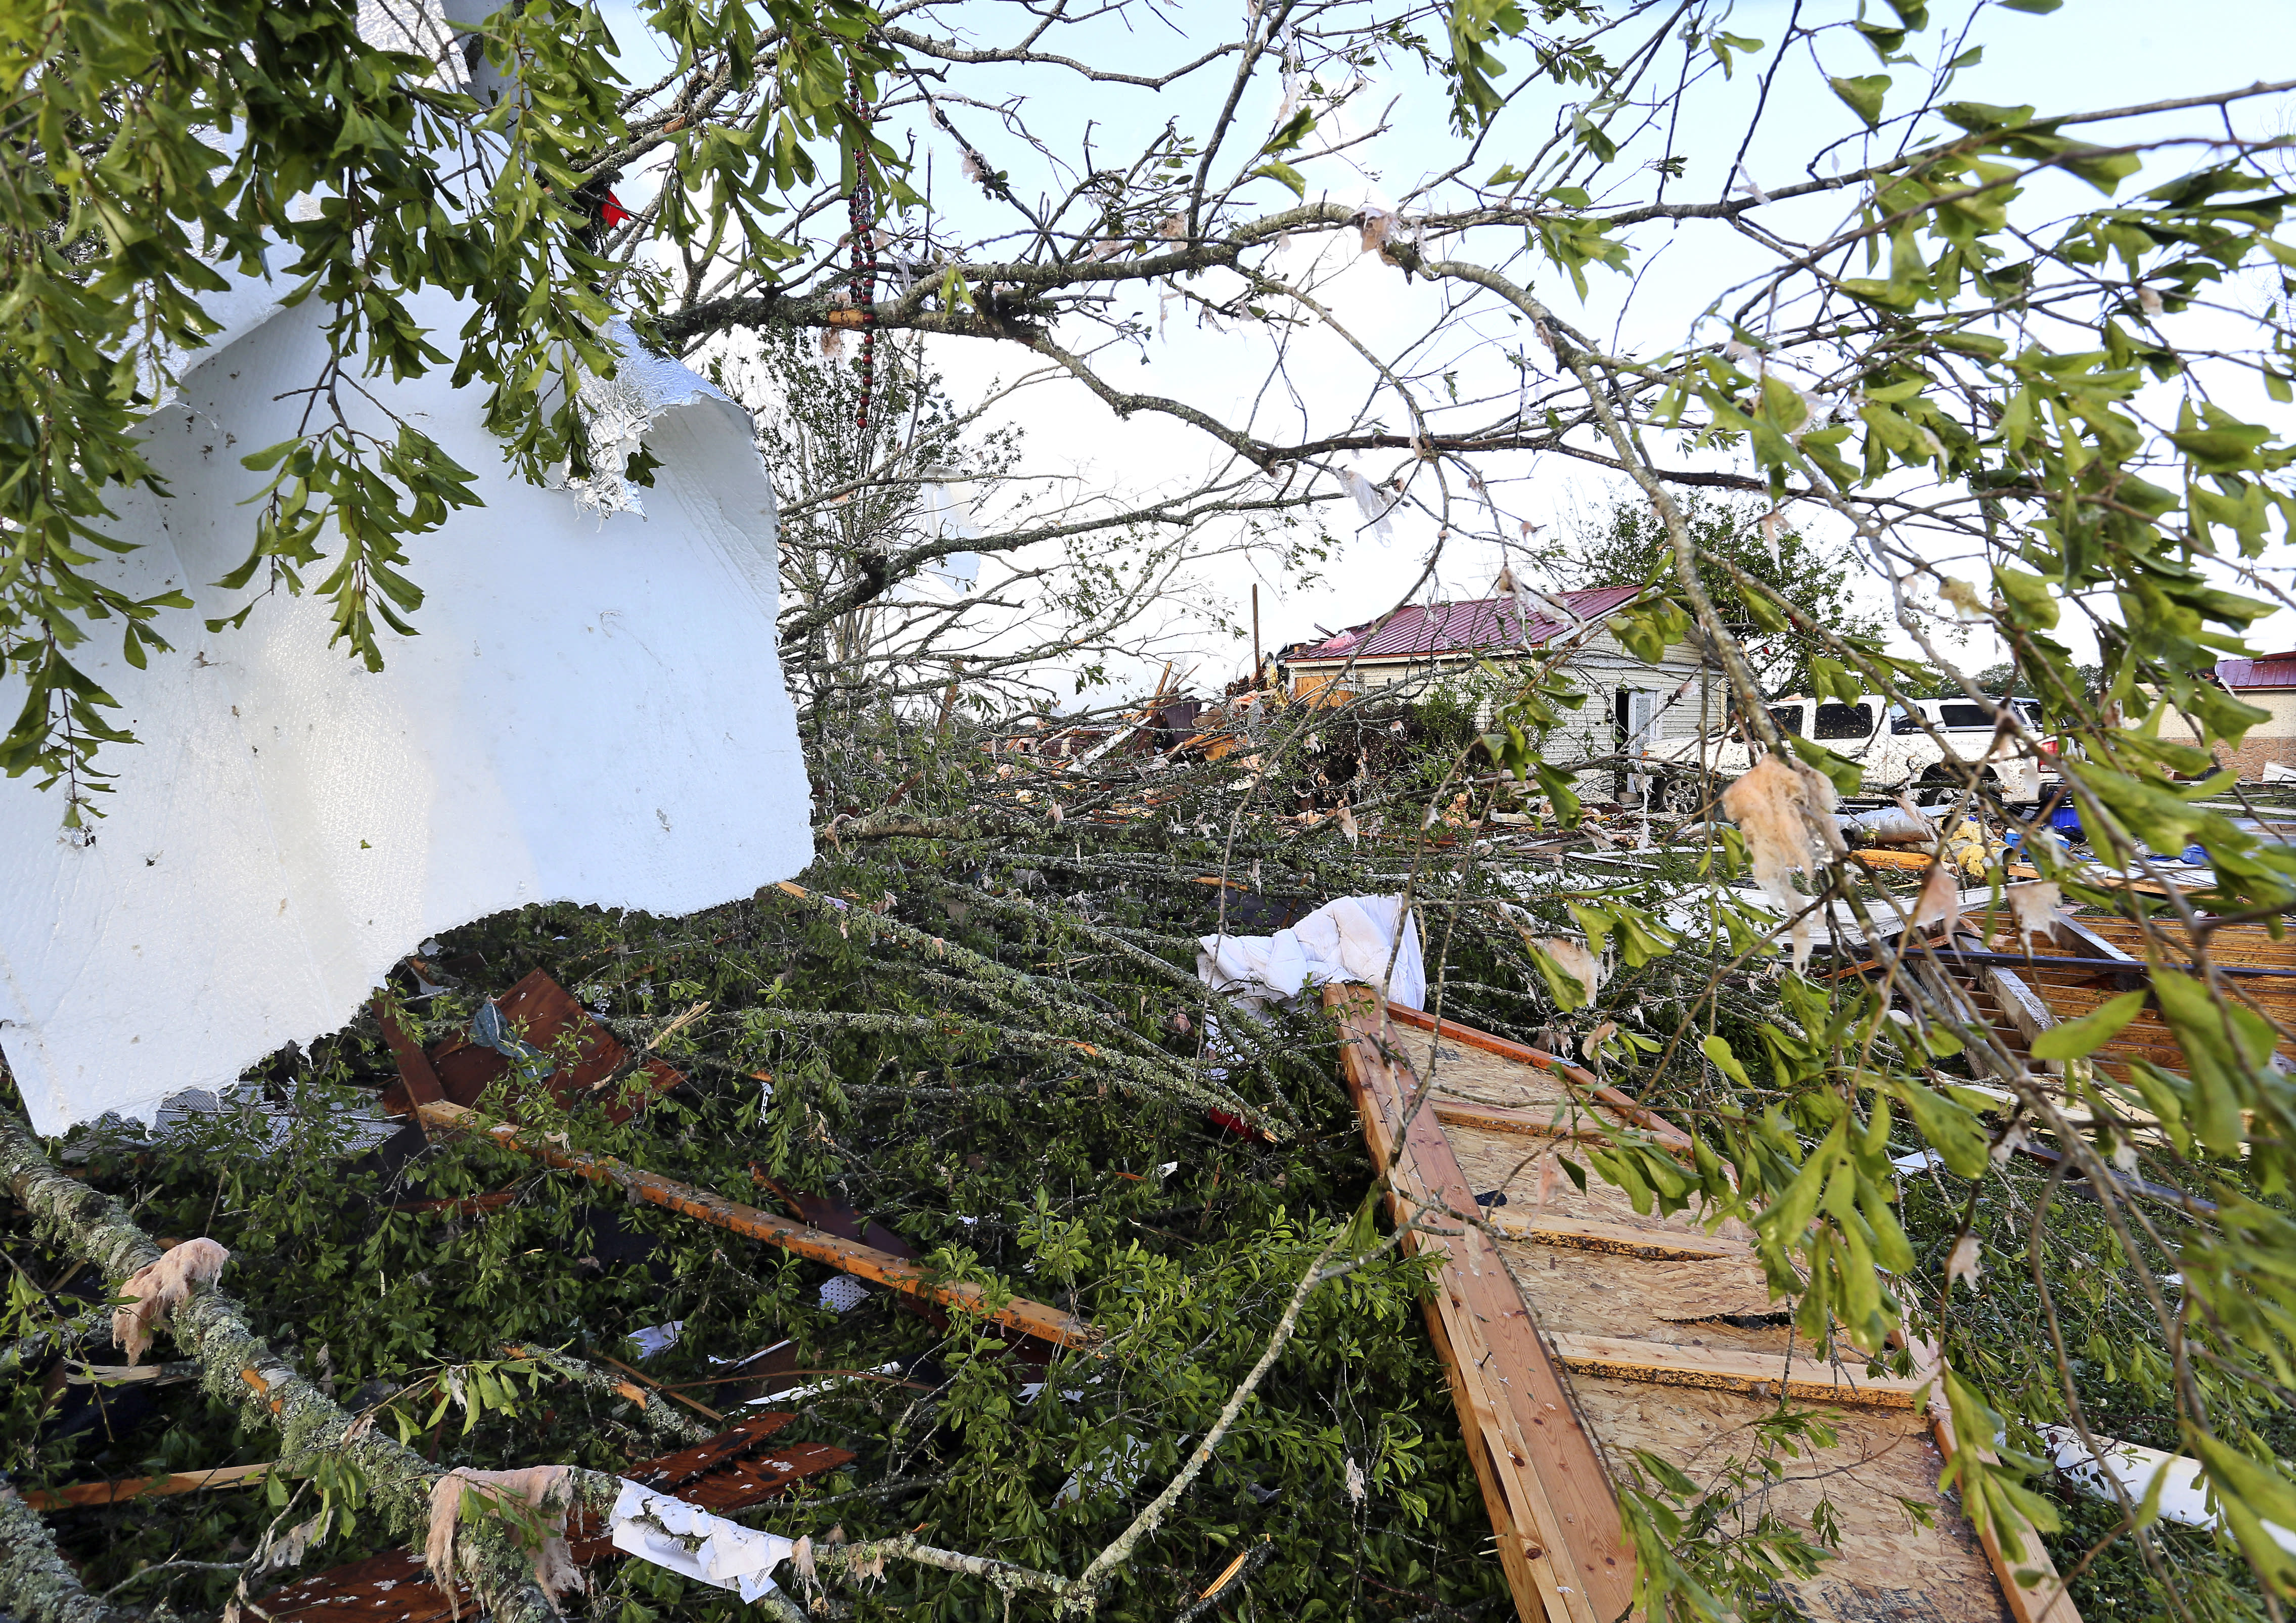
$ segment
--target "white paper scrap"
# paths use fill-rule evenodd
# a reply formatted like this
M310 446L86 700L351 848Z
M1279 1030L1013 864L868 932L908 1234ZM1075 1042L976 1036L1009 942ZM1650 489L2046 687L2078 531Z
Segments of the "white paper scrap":
M737 1591L745 1602L753 1602L777 1586L769 1573L796 1548L794 1541L767 1532L748 1529L698 1507L625 1479L610 1518L613 1546L627 1553L718 1587Z

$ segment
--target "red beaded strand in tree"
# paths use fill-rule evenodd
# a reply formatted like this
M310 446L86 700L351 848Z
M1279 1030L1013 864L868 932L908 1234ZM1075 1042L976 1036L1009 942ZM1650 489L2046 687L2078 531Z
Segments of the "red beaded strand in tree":
M875 326L873 308L877 258L866 156L857 144L862 136L857 131L853 183L849 212L853 256L849 291L861 324L859 398L857 426L865 435L873 397ZM870 119L868 106L862 97L861 69L856 63L851 71L851 102L857 120L865 129Z

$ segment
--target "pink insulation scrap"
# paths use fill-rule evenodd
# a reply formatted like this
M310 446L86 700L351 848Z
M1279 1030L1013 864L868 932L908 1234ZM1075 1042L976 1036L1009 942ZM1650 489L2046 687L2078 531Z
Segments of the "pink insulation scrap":
M199 1286L214 1282L232 1254L213 1239L200 1237L176 1245L157 1260L135 1273L120 1287L120 1295L131 1299L114 1311L113 1342L126 1350L130 1365L137 1363L152 1344L154 1328L190 1299Z

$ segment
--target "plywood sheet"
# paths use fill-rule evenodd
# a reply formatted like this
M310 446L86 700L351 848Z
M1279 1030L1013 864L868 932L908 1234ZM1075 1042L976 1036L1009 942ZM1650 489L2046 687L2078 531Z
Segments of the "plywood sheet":
M1398 1173L1409 1172L1414 1153L1446 1162L1462 1186L1454 1210L1478 1198L1488 1222L1461 1238L1491 1238L1516 1310L1536 1330L1542 1367L1561 1365L1570 1418L1616 1482L1645 1449L1710 1488L1724 1485L1730 1460L1757 1452L1759 1422L1776 1414L1781 1386L1809 1403L1833 1435L1828 1447L1786 1460L1787 1471L1742 1507L1749 1522L1767 1509L1808 1531L1822 1499L1842 1532L1840 1548L1815 1579L1788 1586L1795 1610L1813 1623L2032 1623L2042 1602L2049 1623L2079 1623L2042 1555L2043 1586L2011 1593L2006 1570L1936 1488L1950 1432L1913 1405L1919 1382L1869 1378L1860 1358L1838 1368L1795 1336L1751 1254L1750 1234L1734 1220L1708 1230L1694 1212L1636 1212L1629 1198L1590 1172L1583 1191L1560 1167L1565 1155L1585 1168L1586 1139L1548 1135L1419 1109ZM1470 1097L1487 1106L1559 1113L1583 1135L1633 1113L1636 1131L1663 1135L1675 1130L1585 1072L1446 1021L1439 1036L1389 1027L1387 1041L1359 1038L1348 1062L1377 1071L1357 1105L1386 1086L1400 1099ZM1456 1396L1471 1428L1481 1386L1518 1381L1500 1348L1467 1359L1437 1331ZM1552 1616L1518 1586L1517 1605L1526 1623ZM1855 1382L1855 1402L1817 1400ZM1907 1501L1931 1509L1928 1528L1905 1509ZM1498 1493L1485 1480L1499 1532ZM1353 1056L1376 1047L1376 1063Z
M1952 1504L1939 1503L1935 1486L1944 1463L1923 1418L1908 1410L1828 1409L1824 1416L1835 1445L1788 1462L1785 1475L1744 1503L1740 1518L1747 1527L1766 1510L1807 1529L1821 1500L1842 1526L1838 1552L1814 1579L1786 1585L1802 1615L1816 1623L2010 1623L2010 1615L1982 1548ZM1578 1375L1573 1385L1582 1411L1622 1471L1637 1448L1658 1455L1704 1487L1721 1484L1733 1460L1748 1460L1758 1450L1753 1424L1773 1409L1725 1392ZM1924 1529L1900 1506L1903 1499L1938 1506L1934 1524Z

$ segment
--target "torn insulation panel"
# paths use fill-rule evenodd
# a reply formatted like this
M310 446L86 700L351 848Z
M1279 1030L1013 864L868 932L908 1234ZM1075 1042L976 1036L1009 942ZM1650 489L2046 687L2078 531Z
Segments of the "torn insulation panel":
M643 447L658 464L638 510L621 464L573 489L526 483L483 423L485 389L454 389L446 368L405 381L373 376L337 392L357 428L390 441L402 421L426 432L465 470L483 501L409 541L404 571L424 593L411 637L382 631L385 668L373 673L330 642L332 604L308 570L299 596L259 567L243 589L216 586L250 556L266 477L242 460L303 431L311 387L327 370L323 305L278 306L288 285L241 278L222 296L226 328L147 421L148 455L164 488L116 491L109 529L137 549L89 567L137 599L184 592L194 606L162 611L154 627L174 647L136 669L110 637L74 655L140 742L107 748L99 765L118 775L87 830L65 830L63 787L43 792L29 776L0 783L0 1043L38 1131L50 1135L110 1112L148 1121L162 1099L188 1087L222 1088L269 1053L341 1028L393 963L430 936L504 909L552 900L680 914L749 894L811 860L808 779L776 653L777 568L773 493L745 412L690 371L641 350L627 334L594 439L616 455ZM468 308L436 292L412 301L434 332L458 332ZM242 628L205 627L246 611Z

